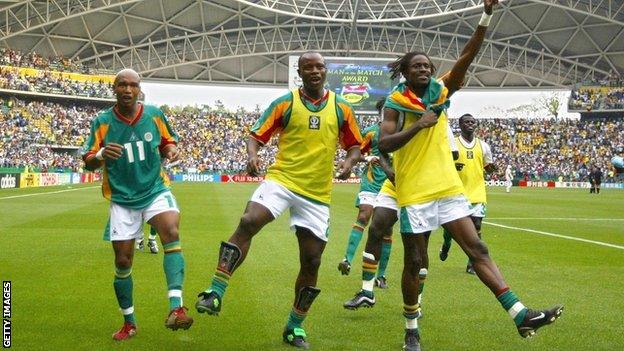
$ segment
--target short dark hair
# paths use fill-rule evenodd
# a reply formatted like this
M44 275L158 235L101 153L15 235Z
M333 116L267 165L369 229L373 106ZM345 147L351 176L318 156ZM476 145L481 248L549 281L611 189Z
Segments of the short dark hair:
M474 116L469 113L467 113L463 114L463 115L459 117L459 122L461 123L463 119L469 117L473 117L474 119Z
M298 64L299 67L301 65L301 61L303 57L303 56L311 54L317 54L324 58L322 54L320 52L316 51L306 51L299 56L297 64Z
M432 76L436 71L436 67L432 62L430 58L426 53L419 51L412 51L414 52L409 52L404 55L388 65L390 69L391 75L391 79L395 79L399 77L402 73L406 71L412 58L419 55L425 56L428 60L431 66Z

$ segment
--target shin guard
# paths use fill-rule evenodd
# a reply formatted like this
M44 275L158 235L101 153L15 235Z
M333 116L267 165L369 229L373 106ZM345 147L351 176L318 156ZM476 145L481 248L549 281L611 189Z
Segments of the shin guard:
M294 307L299 311L303 312L307 312L315 299L319 294L321 290L315 287L307 286L300 289L296 299Z
M231 274L237 266L241 258L242 254L241 250L235 245L231 243L227 242L221 242L219 256L218 269L223 271L229 274Z

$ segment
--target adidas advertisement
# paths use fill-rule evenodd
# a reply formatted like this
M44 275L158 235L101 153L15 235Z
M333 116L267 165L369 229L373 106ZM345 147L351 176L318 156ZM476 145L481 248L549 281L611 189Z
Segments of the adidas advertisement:
M0 174L0 189L18 188L20 184L20 174L16 173L7 173L5 174Z

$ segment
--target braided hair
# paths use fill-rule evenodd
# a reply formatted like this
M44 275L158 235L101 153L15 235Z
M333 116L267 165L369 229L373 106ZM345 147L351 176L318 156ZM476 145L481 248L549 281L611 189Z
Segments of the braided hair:
M409 52L404 55L393 62L388 64L391 74L391 79L395 79L407 71L410 62L414 56L422 55L426 57L430 63L432 76L436 71L436 67L432 62L430 58L426 53L418 51L412 51L414 52Z

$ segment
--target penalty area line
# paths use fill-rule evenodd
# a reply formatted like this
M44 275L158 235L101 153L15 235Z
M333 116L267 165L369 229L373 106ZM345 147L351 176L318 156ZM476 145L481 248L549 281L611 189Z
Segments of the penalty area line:
M36 196L40 195L55 194L67 192L76 191L87 189L99 188L101 186L97 185L99 186L95 186L76 188L68 189L56 191L44 192L27 194L19 195L12 196L0 197L0 200L11 199L26 197Z
M608 243L575 237L564 235L552 233L541 231L525 228L510 226L494 223L488 221L484 221L483 223L494 226L509 229L523 231L542 235L571 240L584 242L598 245L603 246L615 248L624 250L624 246L617 245Z

